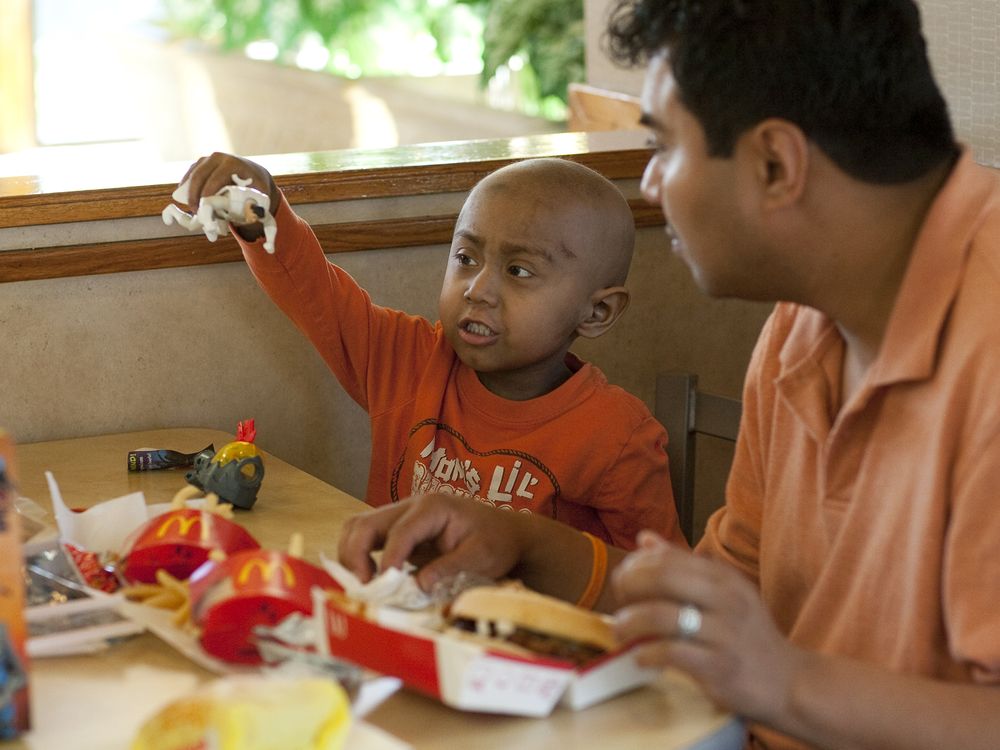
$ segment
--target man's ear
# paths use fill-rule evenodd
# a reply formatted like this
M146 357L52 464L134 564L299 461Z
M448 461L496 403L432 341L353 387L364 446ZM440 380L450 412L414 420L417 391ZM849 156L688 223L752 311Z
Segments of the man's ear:
M753 176L762 200L762 207L766 209L778 209L787 207L800 199L805 190L809 168L810 144L804 133L795 123L779 118L769 118L760 122L741 139L745 155L752 160Z
M630 293L624 286L615 286L597 290L592 294L589 302L588 315L578 326L576 331L579 336L586 338L597 338L609 330L627 308L630 300Z

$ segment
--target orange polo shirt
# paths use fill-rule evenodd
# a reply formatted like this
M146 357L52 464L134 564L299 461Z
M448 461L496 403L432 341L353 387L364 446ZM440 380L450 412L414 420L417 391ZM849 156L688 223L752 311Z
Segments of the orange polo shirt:
M811 308L779 303L760 337L745 384L743 419L724 509L713 515L699 550L729 561L756 582L780 629L798 646L880 665L892 671L957 682L1000 683L1000 180L964 153L930 209L915 245L879 353L860 389L842 409L837 409L844 341L831 320ZM754 747L800 747L786 739L761 731Z

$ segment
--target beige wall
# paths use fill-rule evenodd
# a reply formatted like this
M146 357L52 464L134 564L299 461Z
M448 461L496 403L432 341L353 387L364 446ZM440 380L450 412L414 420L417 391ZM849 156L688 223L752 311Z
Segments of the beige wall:
M935 74L948 100L959 137L971 145L980 163L1000 167L1000 2L996 0L917 0L923 13L925 33ZM585 0L587 48L587 81L593 85L636 95L641 93L642 71L617 69L600 50L599 39L603 32L610 0Z
M919 0L929 43L929 49L936 76L946 95L959 137L971 146L978 162L1000 168L1000 2L996 0Z
M642 70L623 69L612 63L602 49L601 38L604 32L608 13L613 4L611 0L585 0L585 37L587 82L595 86L638 96L641 92L643 76Z
M364 492L369 452L367 418L344 394L309 345L257 287L245 265L237 264L0 284L0 355L4 383L0 406L0 421L22 442L158 427L192 425L233 431L238 420L253 416L257 420L258 441L265 449L359 496ZM706 388L737 396L751 348L768 307L707 300L694 286L685 267L666 250L662 229L641 230L630 282L634 302L621 323L604 338L576 348L579 354L599 364L611 379L652 403L655 374L668 368L698 371ZM342 254L335 257L380 303L433 317L446 249L441 246ZM204 446L156 446L194 452ZM622 186L634 195L635 184Z

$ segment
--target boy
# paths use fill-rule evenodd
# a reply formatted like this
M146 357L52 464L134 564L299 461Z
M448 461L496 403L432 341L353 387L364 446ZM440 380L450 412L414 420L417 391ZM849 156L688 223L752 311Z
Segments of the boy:
M484 178L471 192L458 218L439 302L440 321L436 324L375 305L346 272L327 261L311 229L293 213L269 174L258 165L230 155L214 154L196 163L188 173L190 206L228 185L234 173L268 194L278 228L275 254L260 251L260 224L236 227L246 258L261 286L314 344L346 390L371 416L373 450L366 500L374 506L395 502L412 494L436 491L460 494L502 510L545 515L625 548L633 548L636 532L648 526L682 544L670 487L663 429L638 399L607 383L601 372L568 352L577 336L592 338L604 334L625 310L630 296L624 286L634 242L634 224L628 204L612 183L586 167L560 159L539 159L515 163Z
M641 109L657 147L643 178L644 195L662 207L672 226L673 244L704 291L714 296L781 300L761 335L746 377L740 435L722 509L713 516L694 556L644 532L637 552L608 555L616 574L598 606L616 607L620 638L644 641L635 654L645 664L683 668L724 706L751 721L750 748L993 749L1000 734L1000 533L1000 385L1000 179L956 145L943 98L933 80L914 0L640 0L618 3L609 37L618 59L648 63ZM480 514L436 494L349 523L339 551L345 563L367 576L371 549L384 545L383 565L398 566L414 543L444 536L446 553L420 570L421 585L458 568L496 577L513 567L536 587L573 598L587 580L586 545L570 530L536 519L511 518L487 527Z

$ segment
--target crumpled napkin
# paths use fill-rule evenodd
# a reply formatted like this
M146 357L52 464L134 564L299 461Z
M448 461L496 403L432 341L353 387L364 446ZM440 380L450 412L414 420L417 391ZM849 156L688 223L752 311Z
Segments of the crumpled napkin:
M436 599L431 595L421 590L413 573L417 567L407 563L404 569L390 568L380 573L367 583L363 583L349 570L338 562L321 554L321 562L324 568L343 588L347 596L356 601L374 605L395 607L408 610L420 610L429 607Z

